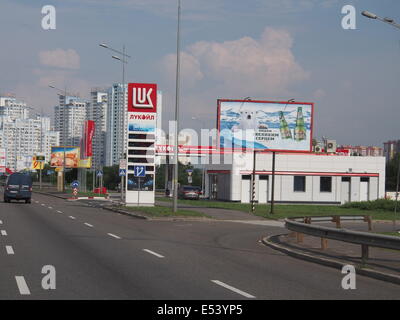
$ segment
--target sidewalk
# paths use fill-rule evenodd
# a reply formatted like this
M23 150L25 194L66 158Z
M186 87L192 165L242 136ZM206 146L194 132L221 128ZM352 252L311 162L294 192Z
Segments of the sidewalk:
M354 266L359 269L368 269L374 271L378 274L388 275L389 274L398 277L400 284L400 252L395 250L371 247L369 249L369 258L363 266L361 256L361 246L356 244L349 243L328 239L328 246L326 250L321 249L321 238L304 235L303 242L299 243L294 233L290 233L283 235L275 236L268 239L264 239L266 244L272 243L278 246L274 249L284 249L289 254L308 260L313 260L318 263L329 265L329 261L336 262L342 265L349 264ZM373 232L392 232L392 226L391 222L373 222ZM347 223L342 227L346 229L368 232L366 225L361 223ZM330 266L336 266L333 262Z

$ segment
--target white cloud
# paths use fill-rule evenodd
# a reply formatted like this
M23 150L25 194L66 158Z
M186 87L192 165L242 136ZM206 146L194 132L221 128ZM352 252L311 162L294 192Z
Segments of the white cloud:
M309 75L296 61L292 51L293 39L287 31L278 29L266 28L259 40L247 36L237 40L221 42L210 42L202 41L189 46L182 54L182 77L184 84L188 83L193 86L196 82L203 79L207 82L214 82L224 92L236 93L245 91L249 95L265 95L266 93L276 95L285 93L291 84L307 79ZM175 74L171 69L171 65L177 65L171 61L175 59L175 55L169 55L163 59L164 68L172 81Z
M80 69L80 57L78 53L73 49L69 49L65 50L61 49L54 49L56 50L44 51L39 52L39 58L41 64L46 66L62 68L69 69Z

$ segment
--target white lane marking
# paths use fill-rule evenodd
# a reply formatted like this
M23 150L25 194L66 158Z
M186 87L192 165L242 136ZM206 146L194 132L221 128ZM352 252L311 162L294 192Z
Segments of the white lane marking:
M35 203L39 203L39 201L35 201Z
M0 220L0 225L3 224L2 220Z
M117 239L121 239L122 238L118 236L110 233L107 233L108 235Z
M15 276L15 277L19 291L21 295L30 295L30 291L25 280L23 276Z
M6 246L6 250L7 254L12 255L14 254L14 250L13 250L12 246Z
M57 214L58 213L62 214L64 212L60 211L57 210Z
M243 291L233 287L229 285L218 280L210 280L214 283L232 291L241 295L247 298L256 298L256 297L247 293Z
M7 236L7 234L6 230L1 230L1 235L3 236Z
M45 206L46 205L42 203L41 206Z
M158 257L159 258L163 258L165 257L153 251L147 249L143 249L143 251L147 252L153 255Z
M85 222L84 224L89 227L93 227L94 226L90 224Z
M48 207L50 209L54 209L52 207Z
M74 220L77 219L75 217L71 216L68 217Z

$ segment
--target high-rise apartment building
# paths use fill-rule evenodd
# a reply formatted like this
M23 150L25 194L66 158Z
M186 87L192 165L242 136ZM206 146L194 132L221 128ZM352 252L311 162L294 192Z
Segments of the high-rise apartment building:
M93 153L92 164L94 168L100 168L106 164L106 147L107 117L108 95L106 90L99 88L95 88L91 90L91 101L87 108L86 116L87 120L93 120L95 123L95 130L93 138Z
M392 140L383 143L384 145L384 156L386 157L386 161L389 161L393 159L396 154L396 153L400 152L400 140Z
M45 155L46 161L50 160L51 147L59 145L59 133L51 130L49 117L44 117L38 116L34 119L26 118L28 119L20 118L14 119L10 116L0 116L0 148L4 148L6 151L6 166L13 171L17 171L30 168L32 156L39 154Z
M122 84L114 84L108 91L107 119L106 132L106 147L105 151L106 157L106 166L111 166L119 163L119 161L123 156L125 149L126 139L125 141L127 122L127 85L125 85L125 97L123 96L124 88Z
M55 106L55 130L60 132L60 144L67 146L79 146L82 133L82 129L86 118L86 111L88 106L88 102L78 97L59 95L59 105Z
M2 96L0 96L0 116L4 116L9 117L13 120L20 119L27 119L29 116L29 108L25 102L23 101L18 100L14 97Z

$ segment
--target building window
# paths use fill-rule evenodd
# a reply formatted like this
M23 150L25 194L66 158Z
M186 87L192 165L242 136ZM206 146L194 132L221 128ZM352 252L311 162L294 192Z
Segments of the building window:
M242 175L242 180L251 180L251 175Z
M332 192L332 177L320 177L320 192Z
M294 176L294 192L305 192L306 190L306 177L304 176Z

